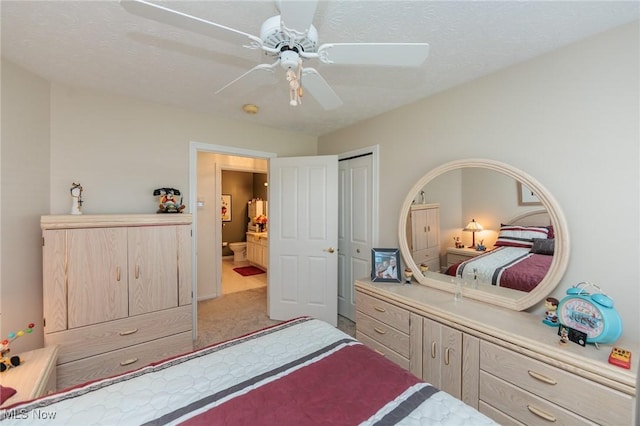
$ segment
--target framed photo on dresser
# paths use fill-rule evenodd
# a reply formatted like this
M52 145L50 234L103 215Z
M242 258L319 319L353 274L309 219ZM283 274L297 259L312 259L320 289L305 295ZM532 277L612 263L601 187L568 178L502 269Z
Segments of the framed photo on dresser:
M375 282L401 282L400 253L398 248L372 248L372 259L371 263L372 267L371 274L371 280Z

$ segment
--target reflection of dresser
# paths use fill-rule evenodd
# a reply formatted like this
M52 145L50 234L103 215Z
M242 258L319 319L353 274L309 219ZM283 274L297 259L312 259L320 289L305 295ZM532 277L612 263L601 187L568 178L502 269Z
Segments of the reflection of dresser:
M476 257L486 252L476 250L472 248L457 248L451 247L447 249L446 259L447 261L447 267L470 259Z
M356 337L368 346L383 353L392 361L458 398L503 425L584 424L632 425L635 413L638 366L636 360L630 371L607 363L611 345L601 345L599 350L592 345L585 347L572 343L560 345L556 330L543 324L539 315L509 310L469 299L461 303L453 301L453 294L418 285L375 283L365 279L356 281ZM640 345L637 341L620 339L616 344L636 354L640 353Z
M429 266L429 270L439 272L440 268L440 204L415 204L411 206L410 215L408 222L408 232L412 255L414 260L418 265L425 264Z

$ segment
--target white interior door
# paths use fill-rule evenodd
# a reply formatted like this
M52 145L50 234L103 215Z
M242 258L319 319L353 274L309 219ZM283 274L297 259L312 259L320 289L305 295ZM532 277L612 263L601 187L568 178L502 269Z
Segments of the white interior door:
M269 165L269 196L270 210L269 225L268 306L270 319L284 320L299 316L309 315L337 326L337 267L338 203L338 156L314 156L316 157L272 158Z
M340 199L339 222L338 313L355 322L355 303L354 280L369 276L371 271L371 251L373 244L373 154L371 153L339 161L339 195Z

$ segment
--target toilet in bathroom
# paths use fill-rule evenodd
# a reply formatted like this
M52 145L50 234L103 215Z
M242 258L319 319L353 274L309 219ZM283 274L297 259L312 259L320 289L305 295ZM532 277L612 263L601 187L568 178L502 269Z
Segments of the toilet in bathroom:
M228 246L232 251L234 254L234 260L233 258L234 263L244 261L246 260L246 242L233 242L228 244Z

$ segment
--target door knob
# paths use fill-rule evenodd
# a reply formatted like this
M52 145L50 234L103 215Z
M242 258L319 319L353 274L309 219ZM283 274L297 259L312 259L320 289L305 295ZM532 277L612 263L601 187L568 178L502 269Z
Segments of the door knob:
M334 253L335 251L336 250L332 247L329 247L329 248L324 251L326 251L330 253Z

